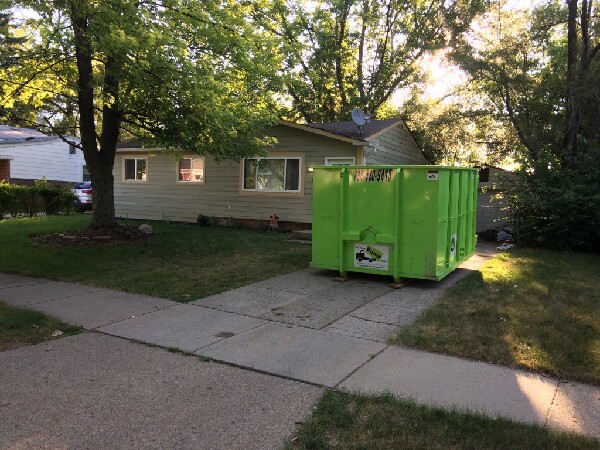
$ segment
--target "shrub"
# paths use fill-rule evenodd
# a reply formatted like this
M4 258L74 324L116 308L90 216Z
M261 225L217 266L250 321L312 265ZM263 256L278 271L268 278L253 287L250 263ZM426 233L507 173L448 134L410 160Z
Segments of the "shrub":
M8 213L12 213L16 199L16 193L12 186L7 183L3 181L0 181L0 220Z
M48 215L52 215L59 212L66 213L72 212L74 202L76 198L70 189L57 187L52 185L45 180L37 180L35 183L35 189L39 197L42 201L42 210Z
M13 217L24 214L30 217L34 216L37 212L43 212L49 215L60 213L70 213L73 209L73 205L75 197L68 188L63 188L54 186L44 180L37 180L34 186L27 186L13 185L3 182L0 183L0 219L8 212Z
M571 249L600 251L600 168L595 164L586 164L553 171L546 168L538 168L532 173L521 172L517 181L507 191L507 199L511 215L518 238L523 242L550 248L567 250Z

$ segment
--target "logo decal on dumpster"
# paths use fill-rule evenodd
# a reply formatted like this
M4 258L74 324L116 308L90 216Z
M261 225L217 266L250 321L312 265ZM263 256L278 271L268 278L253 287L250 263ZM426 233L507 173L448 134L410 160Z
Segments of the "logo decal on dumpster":
M439 175L438 170L428 170L427 175L427 180L432 181L436 181L439 179Z
M388 270L389 246L359 243L356 243L354 247L354 252L355 256L354 263L354 267L363 268L367 268L384 270Z
M393 170L389 169L380 168L378 169L358 169L354 171L354 182L391 182Z
M452 234L450 240L450 260L454 259L456 254L457 236L457 234Z

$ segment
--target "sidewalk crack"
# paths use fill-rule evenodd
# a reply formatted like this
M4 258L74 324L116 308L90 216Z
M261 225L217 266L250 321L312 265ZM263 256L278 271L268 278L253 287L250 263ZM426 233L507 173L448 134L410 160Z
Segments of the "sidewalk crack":
M199 351L206 348L219 343L237 336L241 336L247 333L256 329L267 325L269 321L265 321L265 322L257 324L257 325L250 328L244 330L229 337L220 339L216 341L209 344L204 345L194 350L193 351L194 354Z
M170 305L156 309L155 310L136 314L132 316L117 320L88 329L91 331L97 331L104 334L111 334L98 330L100 328L115 324L135 318L140 317L160 311L175 307L181 305L178 303ZM163 300L165 299L160 299ZM119 337L121 336L116 336Z
M365 366L373 360L387 349L389 348L389 345L385 345L381 350L373 354L369 357L369 359L352 371L346 376L336 384L333 387L333 389L340 390L339 386L353 375L359 370L363 367Z
M561 386L562 385L566 383L559 381L557 381L556 389L555 390L546 415L544 422L544 426L548 426L549 421L555 402L556 397Z

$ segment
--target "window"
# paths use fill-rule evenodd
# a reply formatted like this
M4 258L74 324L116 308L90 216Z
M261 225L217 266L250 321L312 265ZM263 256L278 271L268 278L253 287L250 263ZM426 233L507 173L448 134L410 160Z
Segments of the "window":
M301 157L287 157L275 158L265 158L245 159L243 162L243 190L248 191L279 192L301 192Z
M91 179L87 165L83 165L82 174L82 181L86 182L87 181L91 181Z
M124 158L125 164L124 163L125 168L124 179L126 180L145 181L147 178L147 158Z
M183 157L178 163L178 182L204 183L204 158L198 157Z
M489 167L485 168L480 168L479 171L479 181L480 183L485 182L489 182L489 178L490 172Z
M330 166L339 166L354 165L355 163L355 158L353 157L328 157L326 158L325 159L325 165Z

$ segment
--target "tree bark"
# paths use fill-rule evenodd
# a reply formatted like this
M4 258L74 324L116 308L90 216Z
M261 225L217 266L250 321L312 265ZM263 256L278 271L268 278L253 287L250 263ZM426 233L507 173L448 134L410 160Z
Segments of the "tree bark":
M364 54L365 40L367 28L367 20L368 8L369 6L367 0L363 0L363 5L361 21L361 29L359 41L358 62L357 67L357 83L359 92L360 104L361 107L364 107L366 100L363 69Z
M335 73L337 83L340 95L341 104L340 115L344 115L346 113L347 105L347 100L344 77L345 77L343 62L344 55L343 44L346 34L346 30L348 23L348 18L350 11L350 5L346 3L342 5L342 11L337 19L336 30L338 34L336 42Z
M577 136L581 119L579 110L580 106L577 93L577 46L578 42L577 33L577 22L578 0L567 0L568 8L568 42L567 65L567 83L566 106L565 128L563 140L563 165L568 166L573 156L577 151Z
M102 130L99 149L96 128L93 81L93 68L92 64L93 50L91 38L88 33L88 24L87 13L84 8L88 3L83 2L71 2L71 19L73 30L78 76L77 84L78 90L78 101L80 120L81 145L92 183L93 194L92 199L93 209L90 227L94 229L105 229L117 226L114 205L114 181L112 173L121 121L118 103L118 65L114 58L109 56L105 65L105 75L103 89L105 99L102 114Z

